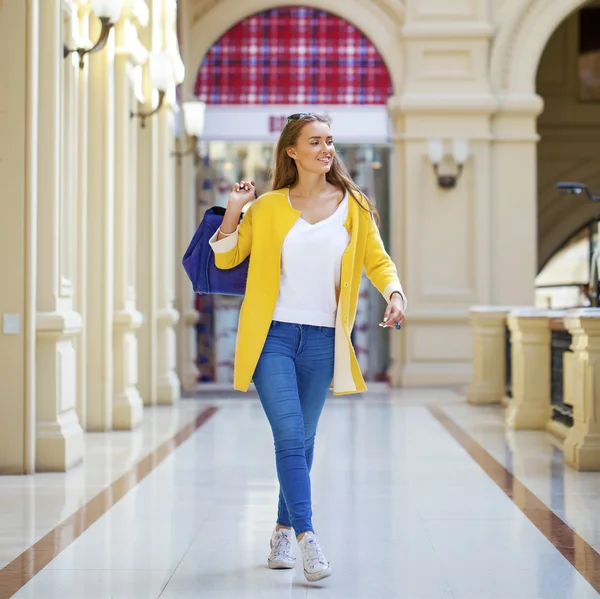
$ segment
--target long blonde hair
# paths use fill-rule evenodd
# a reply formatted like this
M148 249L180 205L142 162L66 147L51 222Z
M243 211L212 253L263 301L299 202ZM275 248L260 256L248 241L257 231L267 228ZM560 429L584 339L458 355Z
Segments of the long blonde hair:
M287 123L280 136L276 147L275 162L273 177L273 190L294 186L298 180L298 170L294 159L289 156L286 150L291 146L295 146L302 129L311 122L321 122L330 126L330 121L325 116L307 113L288 118ZM352 180L340 157L335 153L330 170L326 175L326 180L341 191L353 197L361 207L379 220L379 214L376 208Z

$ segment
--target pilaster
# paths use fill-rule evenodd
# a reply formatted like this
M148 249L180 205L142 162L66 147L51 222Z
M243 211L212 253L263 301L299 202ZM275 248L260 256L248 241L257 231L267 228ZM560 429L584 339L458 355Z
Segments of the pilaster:
M143 417L143 403L137 387L138 375L138 343L136 332L142 322L142 315L136 308L136 278L135 267L137 247L136 225L137 187L136 175L137 159L137 123L132 120L130 114L137 104L135 88L141 86L141 64L147 59L147 52L138 40L136 28L148 26L148 11L144 2L129 0L123 6L121 19L115 27L115 150L114 156L115 186L114 241L114 278L113 363L114 387L113 428L130 430L140 423Z
M394 199L391 230L396 232L391 254L398 266L409 300L407 323L403 334L392 337L392 383L413 386L469 383L472 376L473 340L468 311L472 305L497 303L491 299L490 242L491 211L488 199L492 183L490 173L490 117L497 106L489 85L487 59L493 29L490 22L488 2L483 0L421 0L406 4L406 19L402 32L406 68L403 90L388 101L394 127L395 168ZM440 173L456 174L457 166L451 155L453 140L464 139L469 143L469 154L455 188L445 190L439 186L428 152L428 142L433 139L443 141L446 154L439 167Z
M115 138L115 46L113 30L103 51L88 56L89 68L88 134L91 141L88 147L88 213L87 244L89 249L87 259L87 353L87 431L105 431L113 429L113 398L114 388L113 365L114 288L115 282L114 264ZM100 29L98 20L93 15L90 19L91 39L97 39Z
M538 259L537 236L531 233L538 229L537 198L537 118L543 107L542 100L537 95L524 96L499 96L498 109L492 120L491 178L493 182L488 191L492 212L490 236L491 254L490 270L494 273L491 283L491 294L493 302L517 305L530 305L534 303L535 277L538 271ZM510 230L510 243L507 243L507 235Z
M545 311L530 309L521 309L511 312L508 318L508 325L511 332L512 367L512 398L506 412L506 424L513 429L540 430L545 429L552 415L551 400L551 336L550 321L556 314Z
M77 163L77 184L76 217L77 239L76 266L76 282L74 299L75 308L82 318L82 329L79 335L75 338L76 350L76 363L77 377L76 388L78 417L83 428L87 430L87 375L88 365L87 354L88 346L87 341L88 325L87 321L88 247L88 147L90 143L88 121L88 105L89 73L87 59L78 79L78 129L76 134L78 142ZM90 28L90 14L89 6L81 4L78 11L79 25L79 38L71 42L71 46L78 44L87 44L92 45L89 38Z
M0 301L0 474L31 474L35 469L35 376L36 312L36 260L37 155L38 73L39 8L37 1L5 3L0 12L0 56L10 57L0 61L0 76L7 91L0 101L0 217L0 280L2 284ZM8 335L2 328L4 315L17 317L18 328Z
M157 332L157 367L156 374L157 396L159 404L175 404L181 397L181 384L176 371L176 338L175 327L181 317L175 307L175 250L178 245L175 239L175 222L176 208L175 185L175 161L171 154L175 146L175 114L165 106L156 116L158 124L158 147L156 166L157 171L158 203L158 246L160 250L158 257ZM162 10L152 14L154 19L158 18L162 37L158 51L171 51L170 40L176 22L175 17L177 8L175 0L162 0ZM170 96L171 102L175 98Z
M583 309L569 312L565 319L565 323L572 336L572 344L573 354L565 365L565 402L573 406L574 422L564 442L564 461L577 470L586 471L600 471L600 309Z
M136 221L137 237L136 270L137 306L142 315L142 322L137 332L138 346L138 386L144 405L155 405L157 401L157 384L156 375L158 359L157 324L158 297L158 259L161 249L158 244L158 200L160 192L158 185L158 172L156 165L159 150L158 121L155 116L146 121L146 125L142 128L137 118L133 121L137 131L137 200ZM148 53L158 47L162 40L161 31L158 25L160 14L159 0L150 0L148 4L150 16L150 25L138 31L138 39ZM140 108L147 110L151 103L153 93L150 81L148 60L142 66L142 83L138 99Z
M189 280L181 264L181 260L196 229L196 179L194 163L195 154L183 157L177 164L176 204L177 208L177 253L175 259L177 286L177 309L181 317L177 326L177 370L184 390L191 391L196 388L199 372L196 362L197 349L195 326L198 321L198 313L194 306L194 294ZM185 146L185 142L179 145Z
M62 0L45 0L39 3L40 32L39 39L39 96L42 100L43 108L39 114L38 129L38 237L36 386L37 391L36 420L36 470L63 471L83 459L83 433L76 411L76 358L73 338L82 328L81 317L74 309L74 285L75 223L73 219L75 205L73 173L76 168L76 145L71 142L77 120L76 99L76 64L70 59L64 60L60 50L64 42L71 41L66 31L72 15L71 10Z

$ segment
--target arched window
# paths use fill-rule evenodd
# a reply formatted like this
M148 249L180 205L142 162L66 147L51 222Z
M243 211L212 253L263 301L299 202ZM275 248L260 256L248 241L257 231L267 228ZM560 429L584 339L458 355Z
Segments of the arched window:
M598 241L596 232L597 228L596 220L590 221L551 257L536 277L536 306L543 308L549 308L562 309L589 305L587 298L591 258Z
M252 16L236 24L213 45L200 66L195 87L195 96L209 104L337 104L372 105L385 104L392 91L391 79L381 56L371 42L355 27L343 19L321 10L301 7L285 7L268 10Z

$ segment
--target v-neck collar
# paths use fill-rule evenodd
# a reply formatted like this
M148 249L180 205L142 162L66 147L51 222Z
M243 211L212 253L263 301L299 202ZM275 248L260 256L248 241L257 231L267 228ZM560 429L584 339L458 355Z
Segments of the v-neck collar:
M333 213L327 217L315 223L311 223L301 217L301 211L296 210L291 203L290 192L289 186L286 190L286 195L287 203L291 209L298 215L298 220L305 224L307 226L311 228L315 228L320 226L326 223L332 219L338 214L339 210L343 209L343 205L345 202L349 205L349 195L347 191L346 191L342 200L338 205ZM349 209L348 211L348 215L343 225L348 229L347 225L349 217Z

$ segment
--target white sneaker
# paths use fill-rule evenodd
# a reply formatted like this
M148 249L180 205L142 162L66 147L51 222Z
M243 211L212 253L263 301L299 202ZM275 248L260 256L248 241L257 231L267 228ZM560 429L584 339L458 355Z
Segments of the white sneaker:
M306 532L299 542L299 546L302 554L305 576L308 581L313 582L323 579L331 575L331 568L330 564L325 557L321 549L316 536L313 532Z
M293 556L292 547L293 534L291 530L287 529L280 529L279 531L275 530L272 535L270 543L271 551L268 560L268 567L272 569L291 569L295 567L296 558Z

